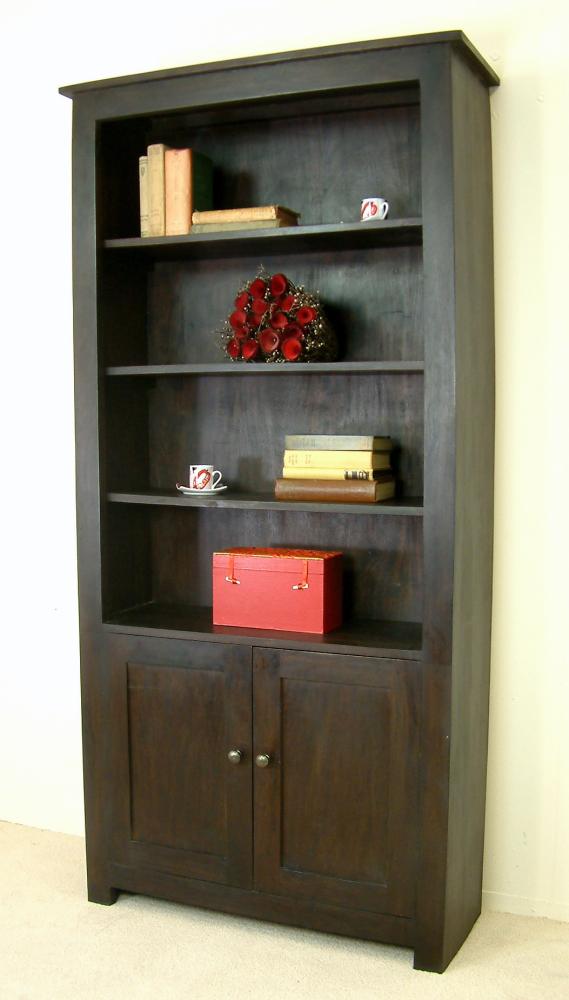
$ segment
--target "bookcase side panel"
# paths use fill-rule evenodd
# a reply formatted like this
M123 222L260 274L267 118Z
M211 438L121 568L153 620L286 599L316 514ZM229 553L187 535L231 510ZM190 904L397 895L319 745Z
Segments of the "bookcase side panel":
M447 862L446 948L452 956L479 915L481 902L487 753L492 575L494 419L494 331L491 144L489 95L486 87L459 56L452 57L456 281L456 433L457 437L454 592L453 597L453 656L449 820L449 848Z
M442 972L445 951L444 942L448 832L449 756L454 552L455 470L455 305L452 128L452 99L449 54L444 49L434 54L421 82L422 114L422 160L425 359L424 576L424 665L422 677L421 739L422 745L420 790L421 838L418 872L415 967Z
M100 532L101 528L101 465L100 452L101 428L104 423L104 399L99 377L98 297L96 236L97 230L97 129L90 94L74 101L73 118L73 243L75 392L77 511L78 576L80 632L83 756L88 891L90 900L109 904L115 900L116 894L109 882L108 863L111 816L109 806L110 750L105 728L111 709L111 701L103 657Z

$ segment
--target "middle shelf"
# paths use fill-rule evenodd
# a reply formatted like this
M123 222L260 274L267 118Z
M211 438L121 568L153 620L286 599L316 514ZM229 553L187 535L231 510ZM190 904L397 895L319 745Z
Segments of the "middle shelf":
M235 491L219 496L190 497L182 495L175 490L148 490L125 492L108 492L107 501L114 503L161 506L212 508L274 511L278 510L296 510L304 512L381 515L394 515L423 517L423 501L421 497L404 497L373 504L356 503L327 503L300 501L277 501L272 493L247 493Z

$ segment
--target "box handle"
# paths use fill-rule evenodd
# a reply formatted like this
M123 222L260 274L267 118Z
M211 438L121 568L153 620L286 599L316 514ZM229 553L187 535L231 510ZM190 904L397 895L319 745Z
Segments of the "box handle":
M229 575L225 576L225 581L231 584L240 585L241 581L235 578L234 573L234 556L230 554L229 559L228 571Z
M292 586L292 590L304 590L309 589L309 585L307 580L308 574L308 560L304 560L303 576L300 583Z

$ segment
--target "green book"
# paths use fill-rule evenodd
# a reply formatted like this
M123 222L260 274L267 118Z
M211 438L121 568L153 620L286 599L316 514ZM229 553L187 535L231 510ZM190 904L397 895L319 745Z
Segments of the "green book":
M194 151L193 156L193 210L210 210L213 205L213 164L210 158L204 154Z
M205 223L193 223L191 233L207 233L223 231L234 231L263 229L284 228L292 225L296 225L296 222L292 223L288 221L274 219L272 220L259 220L247 222Z

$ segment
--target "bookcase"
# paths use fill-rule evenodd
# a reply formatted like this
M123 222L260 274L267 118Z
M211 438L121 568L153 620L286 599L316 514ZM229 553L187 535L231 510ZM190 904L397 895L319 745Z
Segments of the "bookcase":
M61 88L73 101L73 212L79 585L88 898L111 904L122 890L413 948L416 968L442 972L463 941L480 911L490 634L493 470L493 282L489 89L499 81L461 31L350 44L156 72ZM345 555L345 620L341 629L322 636L212 626L211 552L231 545L341 548ZM343 347L335 363L235 364L223 355L216 335L239 287L261 264L319 292ZM303 213L298 228L139 239L138 157L156 141L200 150L213 160L215 207L279 203ZM398 497L377 505L275 501L273 490L287 433L376 433L393 437ZM214 462L232 488L215 498L186 498L174 490L191 461ZM391 202L387 221L359 223L359 200L379 193Z

